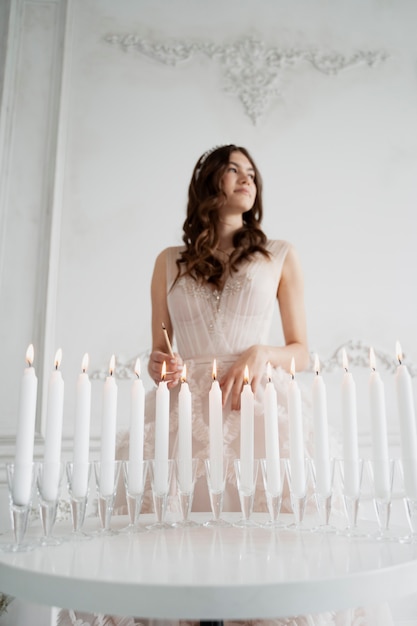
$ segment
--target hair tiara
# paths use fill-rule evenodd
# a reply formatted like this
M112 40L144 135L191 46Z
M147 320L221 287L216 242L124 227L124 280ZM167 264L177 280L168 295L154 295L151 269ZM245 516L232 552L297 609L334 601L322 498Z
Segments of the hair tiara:
M195 178L198 179L202 167L209 156L214 152L219 149L227 146L232 144L220 144L222 145L217 145L206 151L200 158L198 164L198 166L195 173Z

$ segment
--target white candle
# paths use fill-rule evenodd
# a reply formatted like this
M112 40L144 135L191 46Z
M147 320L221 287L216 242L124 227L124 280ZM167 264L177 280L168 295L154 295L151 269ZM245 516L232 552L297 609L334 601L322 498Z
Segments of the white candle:
M109 374L106 379L103 391L103 412L101 429L100 480L100 488L102 496L109 496L113 494L114 490L114 472L115 452L118 390L114 375L115 365L115 356L112 354L109 367Z
M63 413L64 391L64 383L59 368L62 356L62 352L59 348L55 356L54 369L51 374L48 385L48 391L45 436L44 451L44 470L42 478L42 494L45 499L51 501L57 499L59 486L62 436Z
M372 443L374 474L374 483L375 495L379 498L383 498L388 496L390 492L389 459L387 428L385 401L384 386L379 374L376 370L376 362L374 350L370 348L370 362L371 372L369 382L369 393L371 420Z
M219 383L217 379L217 369L216 360L213 361L213 372L212 376L213 380L209 394L209 437L211 487L214 492L220 492L223 488L223 428L222 405L222 394Z
M181 387L178 399L179 406L178 459L179 484L180 490L184 493L190 493L192 489L192 396L186 378L186 365L184 364L181 380Z
M74 430L73 457L72 492L74 497L81 498L86 496L88 489L89 438L90 434L91 400L91 383L87 374L88 364L88 354L86 353L82 359L81 372L78 377L76 385L76 400Z
M352 374L349 372L347 355L345 350L343 350L343 364L345 371L342 383L342 425L343 445L344 467L344 485L346 495L356 497L359 492L359 466L358 462L359 458L358 444L357 421L356 388Z
M275 495L280 493L281 481L280 462L279 439L277 392L272 381L271 368L271 364L267 363L267 375L268 381L265 387L264 400L265 438L266 463L267 475L267 488L270 494Z
M320 373L320 364L317 354L315 357L315 369L316 375L313 382L312 389L313 418L314 428L314 434L315 454L314 454L316 473L316 486L318 494L324 496L328 496L331 491L331 480L330 463L329 440L327 410L327 399L326 388L322 377Z
M31 498L32 470L36 412L37 390L38 382L33 364L34 356L33 344L30 344L26 353L26 358L27 366L24 371L21 383L18 418L17 423L16 443L14 464L13 489L12 487L14 503L21 505L28 504Z
M170 397L166 379L166 363L164 360L162 369L161 378L156 394L155 438L155 465L154 486L156 493L161 494L167 493L168 487L168 466L169 444L169 419Z
M254 397L249 380L249 373L247 365L244 372L244 383L241 395L241 422L240 445L240 487L242 491L250 493L253 487L254 455Z
M401 453L404 476L404 485L406 496L412 499L417 499L417 443L416 420L413 393L411 379L408 369L402 362L402 353L400 345L398 341L396 345L397 358L399 363L395 377L395 382L399 417L401 448Z
M302 414L301 395L299 387L295 379L295 361L292 357L291 366L291 378L288 388L288 405L289 427L290 458L291 476L291 487L293 492L296 496L301 497L305 494L306 481L305 472L305 463L304 442L302 420Z
M143 490L143 470L144 430L145 392L143 382L141 378L140 361L138 357L135 366L135 377L131 389L130 435L129 438L129 459L128 488L130 493L141 493Z

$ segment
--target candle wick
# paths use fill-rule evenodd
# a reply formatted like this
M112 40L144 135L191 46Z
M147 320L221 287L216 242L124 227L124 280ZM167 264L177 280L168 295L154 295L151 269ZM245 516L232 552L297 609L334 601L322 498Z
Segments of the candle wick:
M319 370L316 370L316 376L319 376Z
M345 373L348 373L349 371L347 367L343 368L345 369Z
M402 364L402 359L398 357L399 366L400 365Z
M376 372L376 369L373 365L371 369L372 369L372 372Z
M295 379L295 375L292 373L291 375L291 379L294 380Z

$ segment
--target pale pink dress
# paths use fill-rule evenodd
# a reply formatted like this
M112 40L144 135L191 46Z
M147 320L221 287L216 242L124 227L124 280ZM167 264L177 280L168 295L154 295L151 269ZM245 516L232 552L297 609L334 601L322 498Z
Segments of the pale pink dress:
M180 247L167 248L167 299L177 350L187 366L187 380L192 394L193 414L193 456L202 460L209 458L209 434L208 398L212 382L213 359L217 361L217 374L219 379L237 356L254 344L268 344L274 309L277 305L277 293L283 266L290 244L284 241L268 241L267 247L271 254L270 260L259 254L251 261L244 262L238 271L227 278L223 288L220 292L206 284L200 284L188 276L182 276L175 282ZM228 461L228 473L223 507L224 511L240 511L233 460L240 456L240 411L231 410L230 401L223 410L224 456ZM286 389L290 376L280 368L271 372L278 394L281 456L288 456L288 426L286 404ZM255 458L259 459L265 457L265 443L263 409L263 393L266 377L265 369L265 378L260 385L255 400ZM193 511L210 511L210 505L204 465L200 462L193 503ZM149 393L146 404L146 431L144 457L153 459L155 400L155 393ZM178 410L179 386L171 391L170 433L170 458L177 458ZM118 458L128 458L128 433L120 433L118 447ZM266 502L259 473L255 510L265 510ZM150 490L145 496L144 510L152 506Z
M291 245L287 242L269 240L267 246L271 254L270 261L261 255L241 265L238 272L228 277L222 291L214 290L207 285L197 283L190 277L182 276L174 283L177 272L176 260L181 248L174 247L167 249L168 304L175 335L176 347L187 366L187 378L193 398L193 456L202 459L209 458L208 413L208 396L212 381L212 361L216 357L219 378L237 356L253 344L268 344L274 309L277 305L277 293L284 262ZM388 626L392 623L388 609L379 608L371 610L360 609L270 620L228 621L226 625L277 626ZM240 413L226 406L223 414L224 424L224 456L230 460L224 504L224 511L240 511L233 461L240 453ZM197 623L192 621L131 619L113 616L98 616L62 611L59 624L65 626L78 624L132 626L137 622L151 626L186 626ZM287 414L286 392L289 375L279 368L271 374L278 394L280 450L282 457L289 457L289 434ZM265 457L263 413L263 383L256 394L255 409L255 458ZM155 400L155 394L152 390L147 396L144 458L153 459ZM201 463L193 504L193 511L211 511L203 463ZM170 435L170 457L176 458L178 423L178 387L171 392ZM305 434L307 452L312 440L308 414L308 394L304 394ZM120 433L118 441L118 458L128 458L128 433ZM265 495L259 480L255 509L265 509ZM152 499L149 488L144 500L144 511L152 511ZM122 496L118 503L119 512L126 512ZM283 510L289 510L289 503L285 498ZM172 497L170 506L175 506L176 498Z

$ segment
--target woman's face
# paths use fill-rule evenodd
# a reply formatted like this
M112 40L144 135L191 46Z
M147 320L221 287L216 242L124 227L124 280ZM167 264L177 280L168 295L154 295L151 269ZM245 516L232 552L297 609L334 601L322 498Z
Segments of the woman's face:
M241 214L250 210L254 205L257 191L255 181L255 171L252 164L244 154L238 151L233 151L230 156L227 168L221 179L221 187L226 196L227 200L225 207L229 215L231 212Z

